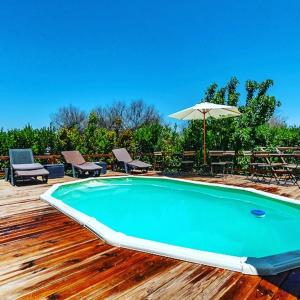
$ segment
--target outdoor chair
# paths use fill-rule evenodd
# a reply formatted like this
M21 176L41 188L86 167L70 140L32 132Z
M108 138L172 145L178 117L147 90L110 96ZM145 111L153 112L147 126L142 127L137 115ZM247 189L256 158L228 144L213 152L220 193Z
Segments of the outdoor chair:
M285 183L289 180L300 188L300 186L298 182L300 173L300 151L294 151L292 156L293 160L292 162L286 163L283 167L288 173L286 176Z
M285 185L289 181L298 185L295 173L296 173L298 166L297 164L289 164L285 161L287 157L293 157L288 153L286 157L282 152L278 151L276 153L263 151L258 151L253 153L254 159L263 159L264 162L259 162L253 163L252 179L258 181L263 181L269 183L274 179L276 184L280 184L282 181ZM274 158L276 161L272 161ZM281 162L277 161L280 160Z
M138 160L133 160L128 152L125 148L118 148L120 149L116 149L112 150L113 154L115 157L117 161L117 165L123 167L124 167L126 173L131 173L131 171L137 169L142 171L143 172L147 172L148 170L151 166L151 164Z
M227 174L231 174L232 175L234 171L235 155L235 151L224 151L223 154L224 159L227 164L226 163Z
M211 169L211 174L212 176L217 175L222 175L222 177L225 177L228 173L228 167L230 167L231 163L228 163L230 162L224 160L224 152L226 151L209 151L209 154L211 161L210 165Z
M192 171L196 161L196 151L183 151L181 161L181 167L180 167L183 172L188 172Z
M270 158L267 159L270 164L272 167L271 169L273 173L273 177L278 185L279 185L282 181L285 186L288 182L290 182L295 185L299 185L297 181L298 171L299 170L298 163L299 163L297 158L300 156L300 151L297 155L297 151L288 154L283 152L279 150L278 149L276 154L272 153L269 154ZM281 163L271 163L270 160L271 157L275 157L281 160L283 162ZM287 159L291 160L292 159L294 161L288 162Z
M289 151L289 148L285 147L287 148L279 147L275 147L276 153L278 153L278 155L282 155L283 156L279 156L279 157L283 164L288 164L285 157L286 151Z
M18 179L33 178L37 179L38 176L41 176L44 183L47 183L48 179L49 172L39 163L34 162L33 154L31 149L9 149L10 165L10 175L11 185L15 185Z
M268 152L264 151L254 151L253 153L252 151L251 161L249 164L249 168L250 178L252 181L259 182L264 182L271 183L272 178L274 177L274 173L273 173L271 164L268 158Z
M285 159L285 166L291 168L297 168L299 166L300 158L300 151L294 151L291 155L289 161L286 161Z
M300 189L297 178L298 177L299 165L283 165L283 167L281 168L274 168L273 172L276 183L279 184L280 184L282 180L285 186L288 182L289 180L293 185L297 185Z
M78 177L82 175L89 174L87 175L99 176L101 172L102 167L92 162L86 162L84 158L79 151L62 151L62 154L66 162L72 166L72 173L73 177Z

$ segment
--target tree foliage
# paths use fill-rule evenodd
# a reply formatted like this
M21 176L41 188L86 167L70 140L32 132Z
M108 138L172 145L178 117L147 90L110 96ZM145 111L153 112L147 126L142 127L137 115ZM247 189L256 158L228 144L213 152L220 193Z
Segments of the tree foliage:
M52 126L58 129L64 127L68 128L69 129L75 127L79 129L83 129L85 120L86 120L86 116L85 112L74 106L72 105L68 105L70 106L61 107L56 113L52 114L51 118L51 122Z
M238 88L239 82L236 77L232 77L224 87L220 87L215 83L209 86L204 94L203 100L218 104L222 104L234 106L238 106L240 111L243 113L241 117L218 120L209 119L207 122L207 143L208 149L214 149L225 150L232 149L236 151L243 150L249 150L259 145L265 145L267 141L261 138L262 136L258 134L258 128L263 125L267 126L274 115L276 108L280 106L280 102L275 97L268 94L269 90L273 86L273 81L268 79L264 81L260 82L249 80L245 82L246 98L245 103L241 104ZM183 131L184 137L184 142L185 146L190 145L190 148L199 149L202 143L202 136L198 133L202 132L202 121L190 121L188 127Z
M123 129L129 129L134 130L145 124L158 123L160 122L160 117L158 112L153 105L148 105L142 100L135 100L128 104L124 102L116 102L111 105L104 107L98 107L94 110L97 115L99 122L99 126L112 130L119 131Z
M52 153L59 153L63 150L80 150L83 154L104 153L110 153L114 147L125 147L136 155L158 151L166 152L165 161L166 165L173 166L179 163L173 158L183 150L197 150L200 157L202 153L202 121L191 121L181 130L175 127L162 123L159 113L154 107L146 104L140 99L127 104L123 102L116 102L104 107L99 107L86 114L78 108L71 106L62 108L52 116L52 126L35 129L28 125L21 129L0 130L0 155L7 155L10 148L32 148L35 154L44 154L46 147L50 147ZM300 127L289 127L275 112L280 103L277 98L269 93L273 83L272 79L260 82L249 80L245 82L245 100L240 99L239 82L236 77L232 77L225 86L220 86L216 83L211 84L204 93L203 100L215 103L237 106L243 114L239 117L219 120L207 119L207 148L213 150L251 150L258 146L294 146L300 144ZM148 160L153 156L149 155Z

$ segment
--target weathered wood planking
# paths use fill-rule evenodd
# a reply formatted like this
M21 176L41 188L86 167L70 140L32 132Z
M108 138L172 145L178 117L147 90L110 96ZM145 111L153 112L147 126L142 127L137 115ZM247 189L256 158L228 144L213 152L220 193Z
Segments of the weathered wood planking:
M43 184L19 187L12 187L4 181L0 181L0 299L154 299L297 299L300 295L300 268L277 275L263 278L256 276L251 276L218 268L195 264L112 246L105 243L91 232L39 199L39 195L55 183L74 179L66 177L64 179L50 180L48 184ZM246 180L241 176L231 176L226 179L193 177L189 179L253 187L295 198L300 200L300 192L298 188L290 187L279 187L271 185L256 185Z

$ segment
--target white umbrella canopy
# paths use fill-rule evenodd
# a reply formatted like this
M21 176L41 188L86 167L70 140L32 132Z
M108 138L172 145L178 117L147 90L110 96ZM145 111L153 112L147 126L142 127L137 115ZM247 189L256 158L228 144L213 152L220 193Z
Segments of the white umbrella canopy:
M202 102L191 107L172 114L168 116L170 117L181 120L185 120L206 119L210 117L218 119L220 118L224 118L238 116L242 114L239 112L237 107L233 106L229 106L216 104L208 102Z
M208 102L202 102L191 107L169 115L169 117L174 118L180 120L199 120L197 119L203 120L203 146L204 164L206 164L206 119L209 118L221 119L225 118L234 117L240 116L241 114L238 110L238 108L234 106L221 105Z

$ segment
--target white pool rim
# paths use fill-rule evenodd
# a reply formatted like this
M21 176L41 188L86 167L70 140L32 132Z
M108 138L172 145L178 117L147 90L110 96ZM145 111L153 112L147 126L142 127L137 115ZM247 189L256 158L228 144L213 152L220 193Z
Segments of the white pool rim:
M182 247L135 237L126 235L120 232L113 230L93 217L91 217L73 208L62 201L53 197L52 193L61 186L77 184L81 182L99 180L103 180L117 178L130 178L134 177L146 179L166 179L176 181L191 183L197 185L214 186L251 192L272 198L278 200L299 205L300 201L258 190L251 188L244 188L221 184L202 182L184 179L165 177L167 176L143 176L126 175L120 176L94 177L57 184L55 184L39 197L40 198L89 229L95 233L106 242L112 245L131 249L173 258L177 259L226 269L252 275L261 275L278 274L271 271L276 268L272 259L265 258L264 262L270 270L262 271L254 264L247 263L248 257L241 257L228 255ZM282 257L283 262L279 264L285 270L284 265L291 264L288 257L284 254L277 255ZM299 260L300 263L300 255Z

